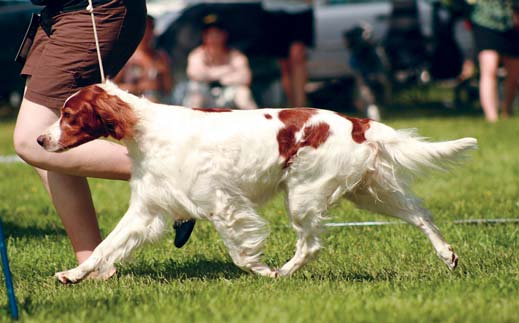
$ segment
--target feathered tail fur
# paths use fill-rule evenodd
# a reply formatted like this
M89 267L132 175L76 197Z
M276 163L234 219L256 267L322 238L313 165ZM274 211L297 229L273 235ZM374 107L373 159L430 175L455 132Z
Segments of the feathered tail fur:
M390 127L373 121L370 128L366 133L366 141L373 146L376 151L373 162L374 180L380 184L388 185L401 192L405 191L411 175L417 174L429 169L444 170L449 166L455 164L462 159L467 151L477 148L477 140L474 138L464 138L456 140L439 142L429 142L425 138L417 136L414 130L396 130Z

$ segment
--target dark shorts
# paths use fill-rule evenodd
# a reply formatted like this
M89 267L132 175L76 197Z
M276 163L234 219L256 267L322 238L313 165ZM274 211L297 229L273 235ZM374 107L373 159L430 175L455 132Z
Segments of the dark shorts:
M92 84L99 83L101 79L90 13L86 9L77 11L62 13L55 16L50 37L39 27L21 74L25 76L32 76L24 97L31 101L52 108L60 108L66 99L82 87ZM113 0L107 3L95 7L94 11L103 64L106 76L114 77L133 53L143 35L146 22L146 6L144 0Z
M289 56L290 46L295 42L301 42L308 47L314 47L314 23L313 10L309 9L301 12L292 13L281 11L266 11L264 15L264 20L263 22L265 39L261 42L264 46L265 54L281 58L285 58Z
M498 31L474 24L473 27L474 42L477 53L478 53L484 50L494 50L505 56L515 57L519 57L519 31L515 29L504 31Z

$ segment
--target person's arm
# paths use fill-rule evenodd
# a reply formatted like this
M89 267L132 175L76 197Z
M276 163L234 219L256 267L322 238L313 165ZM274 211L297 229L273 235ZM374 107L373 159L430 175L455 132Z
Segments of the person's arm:
M249 86L252 80L252 76L247 57L243 54L235 50L231 55L231 60L230 64L231 68L228 73L224 75L221 79L221 83L225 85L245 85Z
M205 64L203 56L203 52L199 49L194 49L196 50L192 51L188 57L187 74L188 78L194 81L201 82L206 82L211 81L210 76L210 68Z

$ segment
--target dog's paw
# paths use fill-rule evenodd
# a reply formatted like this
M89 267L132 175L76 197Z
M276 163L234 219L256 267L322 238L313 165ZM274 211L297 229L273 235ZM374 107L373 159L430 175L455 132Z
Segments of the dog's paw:
M457 267L458 263L458 257L456 253L452 252L450 261L447 264L450 270L454 270Z
M272 270L272 271L268 276L268 277L273 278L278 278L282 276L279 270L275 269L277 270Z
M440 255L440 256L443 260L447 266L450 270L454 270L457 267L458 263L458 259L459 259L457 255L454 251L452 247L449 247L447 252L444 254Z
M274 270L266 265L261 264L248 267L247 270L265 277L276 278L280 275L279 274L277 270Z
M105 281L109 279L113 276L114 276L116 272L116 268L114 267L110 267L110 268L103 271L100 270L94 271L86 275L85 279L88 280L100 280Z
M79 273L77 269L72 269L67 271L59 272L54 275L57 280L63 284L73 284L78 283L85 277Z

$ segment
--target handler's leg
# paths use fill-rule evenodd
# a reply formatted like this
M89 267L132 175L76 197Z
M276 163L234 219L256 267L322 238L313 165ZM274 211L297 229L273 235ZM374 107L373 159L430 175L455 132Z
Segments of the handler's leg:
M101 241L101 237L88 183L86 178L68 175L37 169L38 173L46 185L50 197L60 217L66 231L71 241L78 263L84 262L90 255L94 249Z
M128 156L126 147L106 140L96 140L59 154L46 151L36 143L36 138L58 119L58 111L46 107L24 99L21 106L17 120L14 135L14 144L17 154L29 164L38 168L76 176L124 180L129 180L131 172L131 162Z

